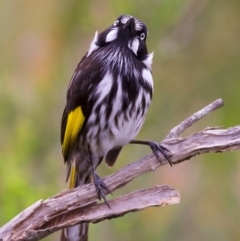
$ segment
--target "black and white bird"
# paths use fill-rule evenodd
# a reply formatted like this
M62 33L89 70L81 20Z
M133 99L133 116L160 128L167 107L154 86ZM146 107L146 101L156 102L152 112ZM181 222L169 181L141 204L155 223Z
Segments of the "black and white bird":
M70 179L70 189L86 183L90 182L92 176L99 199L103 198L108 206L108 203L104 192L111 192L96 173L97 166L105 159L107 165L112 166L115 162L123 146L129 143L133 143L149 145L159 160L158 150L168 159L167 150L162 146L154 142L134 140L138 133L145 119L153 94L153 81L151 67L153 57L153 53L149 54L146 45L146 40L148 32L146 26L143 22L132 16L126 15L122 15L108 28L99 34L96 32L89 49L78 65L73 75L68 87L66 105L63 113L61 125L61 137L62 151L65 163L67 163L67 180ZM63 230L61 240L74 241L87 241L88 235L88 224L80 224Z

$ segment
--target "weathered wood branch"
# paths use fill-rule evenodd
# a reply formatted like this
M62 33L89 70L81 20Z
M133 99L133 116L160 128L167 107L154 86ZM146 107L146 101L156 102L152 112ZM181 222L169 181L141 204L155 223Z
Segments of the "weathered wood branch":
M141 210L147 207L156 206L163 206L171 204L179 203L179 193L171 187L167 186L156 186L149 189L139 190L130 194L109 201L111 208L108 208L105 203L96 203L95 187L92 185L86 185L83 187L65 191L51 198L44 201L40 200L21 213L0 231L1 236L3 241L10 240L38 240L58 230L71 225L84 222L89 222L96 223L106 219L109 219L121 216L127 213Z
M138 191L115 199L110 201L111 209L104 204L98 204L94 184L88 184L74 189L64 191L44 201L40 200L21 213L0 229L0 240L38 240L61 228L83 222L98 222L107 219L121 216L129 212L137 211L152 206L162 206L168 204L179 203L179 193L171 187L167 186L156 186L152 188ZM191 116L169 132L176 138L166 139L161 143L172 152L171 159L174 164L187 160L196 155L209 152L220 152L231 151L240 149L240 125L226 129L216 127L212 128L208 128L185 138L177 137L180 133L201 118L207 114L223 105L222 100L218 100ZM133 179L168 163L161 155L161 164L153 155L149 155L141 159L122 168L113 174L108 176L103 179L107 186L113 191L125 185Z

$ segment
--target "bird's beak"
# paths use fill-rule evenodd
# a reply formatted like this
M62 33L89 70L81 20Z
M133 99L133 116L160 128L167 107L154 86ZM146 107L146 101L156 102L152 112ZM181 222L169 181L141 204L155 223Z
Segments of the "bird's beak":
M134 17L131 17L128 21L126 25L126 28L130 28L129 29L131 33L135 33L135 21Z

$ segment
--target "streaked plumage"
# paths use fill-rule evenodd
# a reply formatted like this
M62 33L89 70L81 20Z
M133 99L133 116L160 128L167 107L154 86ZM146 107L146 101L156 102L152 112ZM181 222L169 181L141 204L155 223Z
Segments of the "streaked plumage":
M148 54L146 43L147 29L144 23L133 17L128 15L122 15L107 29L100 34L96 33L88 51L78 65L73 75L68 87L67 100L62 119L61 137L62 149L64 160L67 165L67 181L70 176L70 189L89 182L93 171L101 162L105 158L107 165L113 166L122 147L132 141L138 133L143 123L152 98L153 90L153 82L151 70L151 66L153 54ZM64 230L62 236L62 240L77 241L86 241L88 224L81 224ZM105 196L100 190L105 186L100 183L98 191L98 179L94 179L96 188L100 198ZM90 163L93 162L93 169Z

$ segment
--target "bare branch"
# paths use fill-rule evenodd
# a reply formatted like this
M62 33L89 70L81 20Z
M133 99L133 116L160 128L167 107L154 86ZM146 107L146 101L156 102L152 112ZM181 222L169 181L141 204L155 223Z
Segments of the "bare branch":
M91 204L87 206L79 207L64 214L55 217L51 220L47 222L42 226L37 228L28 230L20 236L15 235L14 240L38 240L62 228L84 222L89 222L96 223L104 220L118 217L122 216L127 213L132 212L139 211L148 207L155 206L162 206L179 203L180 198L178 192L171 187L167 186L156 186L149 189L139 190L130 194L114 199L109 202L111 209L108 208L105 203L97 204ZM64 197L68 203L70 201L65 193ZM77 190L74 191L77 193Z
M74 225L78 223L87 222L95 223L104 220L118 217L130 212L134 212L153 206L162 206L179 203L180 200L179 193L170 186L156 186L152 188L137 191L110 201L110 210L105 203L96 204L96 198L95 189L92 183L81 187L65 191L45 201L40 200L22 212L11 221L0 229L0 240L24 240L29 241L38 240L52 233L65 227ZM87 205L83 202L87 199L91 200ZM80 196L84 196L81 200Z
M172 129L169 133L164 140L165 140L173 138L177 138L180 134L181 133L188 128L201 119L213 111L223 106L224 104L222 99L218 99L216 100L207 106L195 113L191 116Z
M106 205L96 203L97 197L94 184L88 184L74 189L64 191L45 201L39 201L21 213L0 229L0 240L37 240L63 227L83 222L98 222L104 219L122 216L128 212L137 211L150 206L162 206L164 203L171 204L179 202L179 195L173 188L166 186L158 186L150 189L138 191L110 201L111 209L108 209ZM240 150L240 126L236 126L228 129L214 128L208 128L185 138L166 139L162 144L170 150L172 154L171 159L174 164L187 160L196 155L209 152L218 152ZM161 164L153 155L149 155L141 159L122 168L113 174L108 176L103 179L104 183L113 191L125 185L133 179L168 163L161 155ZM201 118L222 105L222 101L218 100L193 115L172 130L173 136L177 135Z

